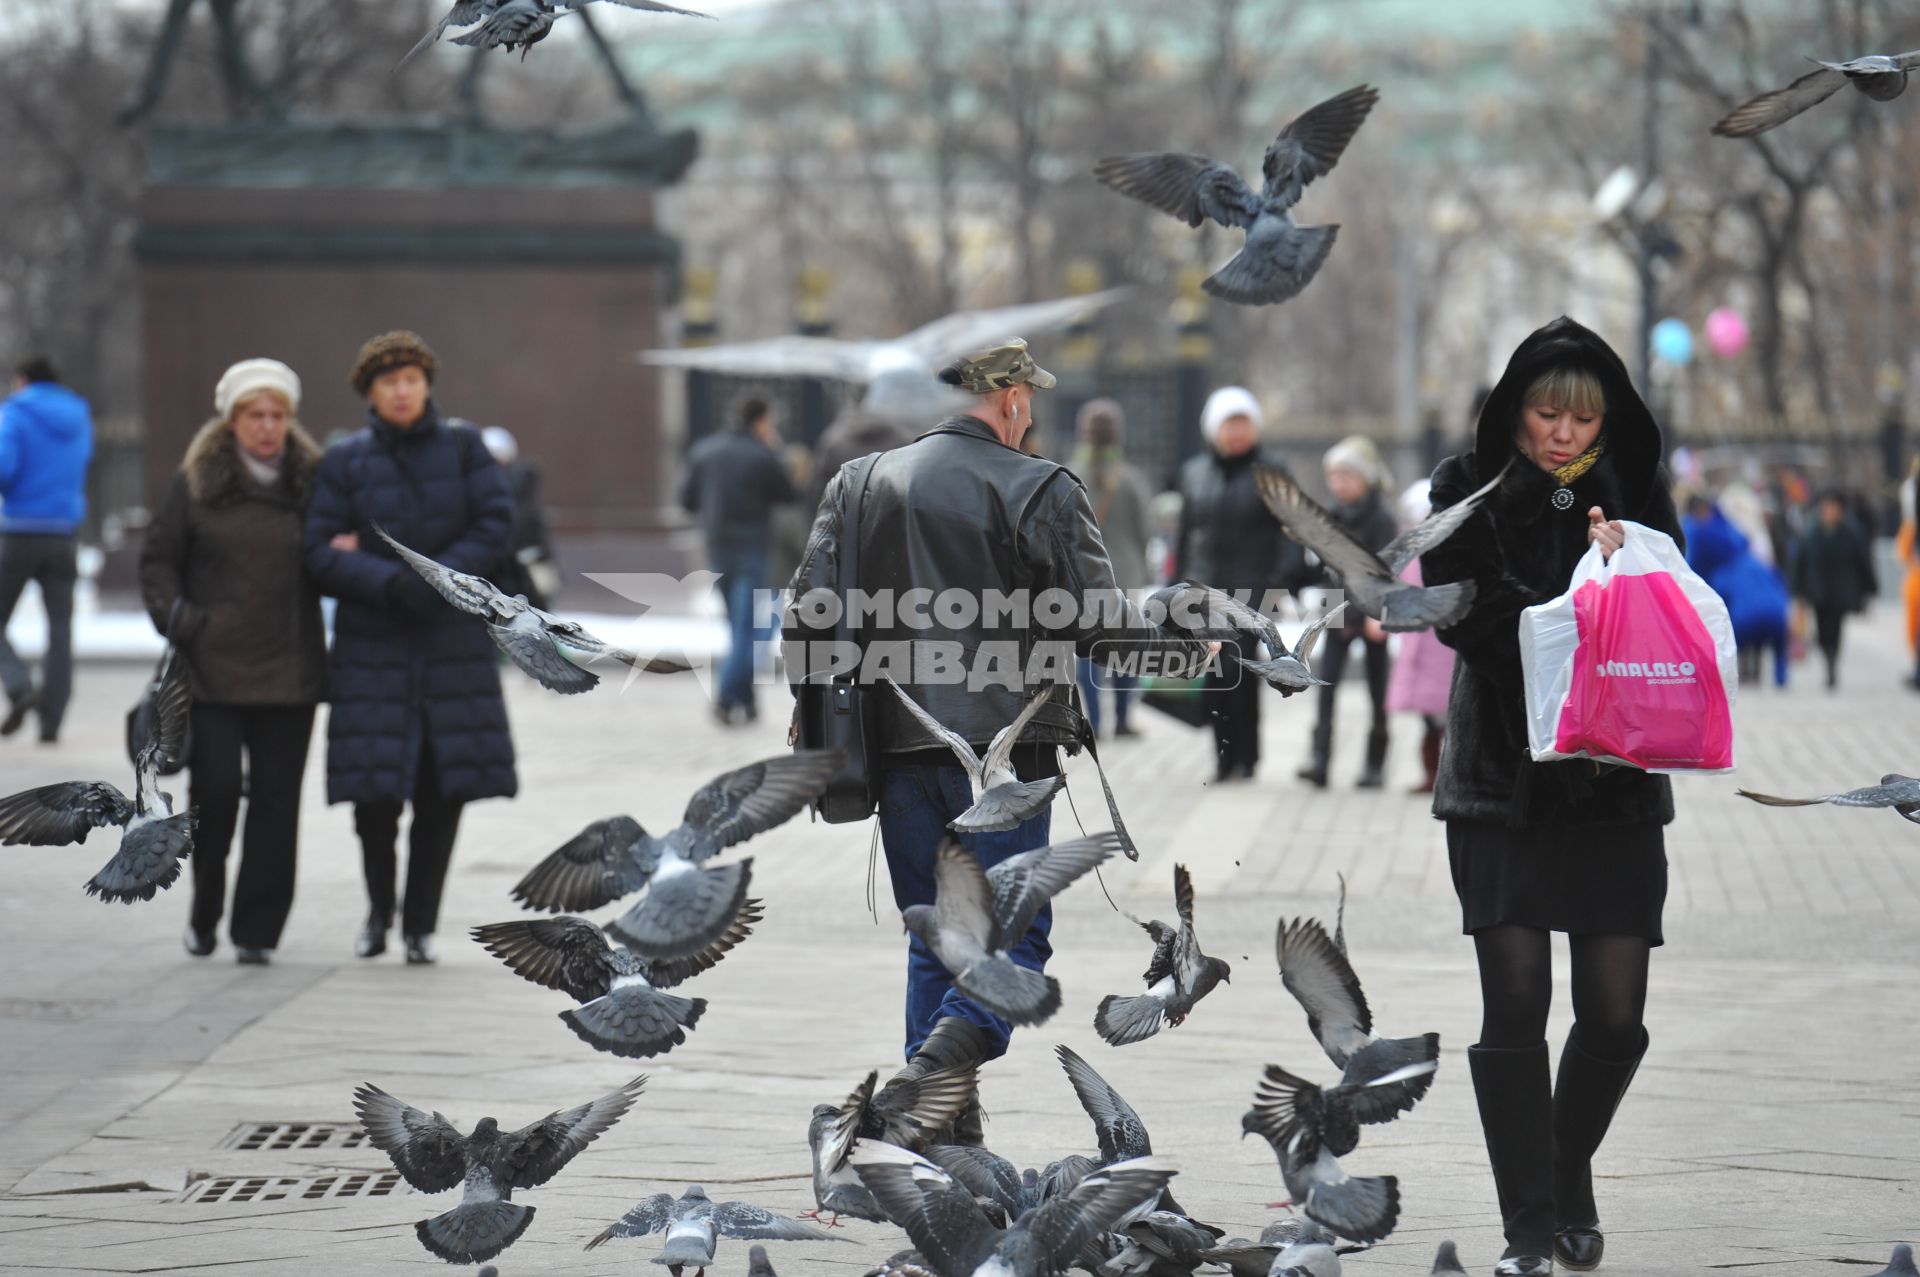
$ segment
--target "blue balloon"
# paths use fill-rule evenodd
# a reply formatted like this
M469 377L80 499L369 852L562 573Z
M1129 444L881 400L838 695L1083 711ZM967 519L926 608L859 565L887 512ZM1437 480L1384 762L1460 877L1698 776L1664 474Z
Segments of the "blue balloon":
M1694 340L1690 330L1681 319L1669 317L1659 321L1652 330L1651 338L1654 354L1664 361L1677 366L1686 366L1693 356Z

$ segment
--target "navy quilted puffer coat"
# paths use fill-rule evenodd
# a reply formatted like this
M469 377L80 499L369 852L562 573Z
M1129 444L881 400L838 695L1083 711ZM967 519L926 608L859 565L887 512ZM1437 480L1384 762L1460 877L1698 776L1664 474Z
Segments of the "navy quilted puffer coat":
M515 795L517 789L514 753L493 646L482 621L397 580L412 573L373 530L376 522L398 541L462 572L492 578L508 558L514 511L505 476L470 425L445 422L431 403L424 418L402 431L368 413L369 426L327 450L318 468L306 531L305 564L323 592L339 599L329 663L328 802L407 801L413 792L423 737L432 743L442 792L456 801ZM335 551L329 541L346 532L358 533L361 550Z

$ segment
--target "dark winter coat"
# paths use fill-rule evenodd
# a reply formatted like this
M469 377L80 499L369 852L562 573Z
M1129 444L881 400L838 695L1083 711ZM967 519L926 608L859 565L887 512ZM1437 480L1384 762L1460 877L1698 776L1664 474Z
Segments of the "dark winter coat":
M1868 539L1850 519L1845 519L1831 531L1814 522L1802 535L1795 548L1791 564L1791 582L1793 593L1817 611L1848 613L1860 611L1877 592L1875 569Z
M205 425L192 441L141 547L139 579L143 602L157 629L170 634L187 664L193 697L198 702L244 705L305 705L323 699L326 681L326 644L318 591L303 565L304 529L321 449L296 425L290 427L278 479L270 486L259 483L243 464L231 427L218 419Z
M1440 818L1490 822L1518 830L1670 822L1674 813L1669 779L1623 766L1602 766L1586 759L1535 764L1529 754L1518 631L1521 610L1564 593L1588 544L1588 509L1598 505L1608 518L1633 520L1683 540L1662 460L1660 432L1617 355L1596 334L1564 316L1532 334L1516 351L1480 416L1474 453L1445 459L1432 477L1433 509L1452 507L1517 456L1516 436L1524 392L1542 372L1570 364L1591 370L1604 387L1606 453L1594 467L1570 485L1574 500L1563 510L1549 500L1560 484L1521 456L1498 491L1448 540L1421 558L1427 585L1470 579L1477 583L1477 597L1466 619L1437 635L1458 654L1433 811Z
M494 648L481 620L445 604L376 534L376 523L403 544L462 572L491 579L508 559L515 512L504 474L471 426L444 424L431 403L426 416L408 430L397 429L369 413L369 425L326 451L318 470L306 537L306 564L323 591L339 599L331 658L328 770L328 802L403 801L412 795L423 737L432 744L443 794L458 801L516 794L514 756ZM330 548L334 535L356 532L361 549L350 553Z
M736 554L767 554L770 546L770 516L774 506L798 499L790 475L776 452L745 430L729 430L702 440L690 451L680 493L681 506L699 517L710 559L717 561Z
M1178 487L1182 500L1174 569L1176 578L1202 583L1224 591L1249 591L1256 607L1267 590L1299 588L1313 579L1300 546L1285 534L1282 526L1263 503L1254 481L1253 467L1257 462L1285 469L1284 464L1257 449L1229 459L1209 448L1189 459L1181 468Z

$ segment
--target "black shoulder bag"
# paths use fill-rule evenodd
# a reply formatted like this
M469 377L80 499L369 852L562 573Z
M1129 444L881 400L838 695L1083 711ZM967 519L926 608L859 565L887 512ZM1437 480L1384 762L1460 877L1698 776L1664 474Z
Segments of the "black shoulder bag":
M801 748L841 750L847 760L814 801L814 811L828 824L861 822L874 814L878 802L880 751L875 705L859 678L859 668L819 681L809 663L800 691ZM836 645L855 643L850 594L858 582L859 541L864 498L874 464L870 460L857 485L853 485L842 526L836 585L843 609L833 634Z

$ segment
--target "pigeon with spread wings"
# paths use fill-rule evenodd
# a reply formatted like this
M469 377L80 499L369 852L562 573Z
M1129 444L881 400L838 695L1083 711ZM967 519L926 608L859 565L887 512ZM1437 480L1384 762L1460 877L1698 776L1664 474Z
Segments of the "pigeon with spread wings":
M1882 777L1878 785L1818 796L1803 798L1780 797L1742 789L1735 791L1741 796L1764 805L1778 807L1794 807L1826 804L1843 807L1866 808L1890 808L1906 820L1920 825L1920 780L1896 774L1889 774Z
M519 49L523 60L533 45L547 37L558 18L576 12L595 0L456 0L446 15L418 41L394 69L398 72L454 28L472 28L453 38L452 43L468 47ZM667 5L658 0L606 0L624 7L678 15L709 18L713 15Z
M1243 653L1234 658L1241 667L1256 673L1284 696L1326 683L1312 673L1308 663L1326 628L1344 613L1345 602L1337 603L1310 621L1291 650L1287 647L1271 617L1223 591L1201 584L1179 580L1155 591L1146 599L1145 610L1149 618L1195 638L1263 645L1269 655L1264 659L1253 659Z
M1466 498L1401 533L1377 554L1363 548L1335 518L1304 492L1290 474L1280 467L1256 466L1256 484L1266 506L1296 539L1339 576L1348 602L1390 631L1408 631L1448 627L1466 615L1476 592L1472 581L1420 587L1399 580L1399 574L1408 564L1455 533L1503 480L1506 469Z
M618 940L651 959L685 958L719 941L743 908L751 875L751 858L716 867L705 863L723 850L779 826L806 807L844 763L840 751L806 750L761 760L728 772L703 785L690 799L678 827L657 838L626 816L596 822L531 869L511 891L526 908L554 912L591 909L645 888L646 896L606 928Z
M715 1203L699 1185L691 1186L677 1199L665 1193L645 1197L616 1221L587 1242L585 1248L591 1250L613 1239L666 1233L665 1246L652 1262L665 1266L674 1277L679 1277L685 1267L694 1267L698 1277L712 1264L719 1237L765 1240L833 1240L827 1233L754 1204L738 1201Z
M1317 920L1301 919L1279 924L1276 944L1277 960L1284 985L1308 1015L1308 1027L1355 1094L1354 1109L1362 1123L1386 1122L1417 1104L1431 1085L1433 1069L1415 1069L1394 1085L1382 1085L1379 1079L1409 1066L1438 1064L1439 1041L1437 1032L1404 1039L1386 1039L1375 1035L1369 1004L1349 960Z
M534 983L567 993L581 1005L559 1014L572 1032L597 1049L624 1058L644 1058L664 1053L682 1042L704 1013L707 1001L664 992L714 965L747 936L761 917L760 901L749 899L720 939L701 951L679 959L651 960L610 942L599 926L573 916L503 922L473 928L471 936L518 975Z
M1307 286L1330 254L1339 229L1337 225L1300 227L1291 212L1308 183L1332 170L1378 100L1376 89L1362 85L1322 102L1286 125L1265 151L1262 190L1257 194L1233 168L1201 155L1173 153L1130 154L1103 158L1093 172L1103 184L1198 227L1207 220L1247 232L1242 250L1202 284L1207 293L1239 304L1269 304L1287 301Z
M978 753L966 739L939 722L897 683L887 682L900 701L923 728L951 750L965 770L976 797L971 806L947 824L949 829L964 833L1010 831L1043 810L1066 781L1060 774L1022 782L1015 773L1011 755L1027 725L1050 698L1055 686L1049 683L1030 699L1011 722L994 734L985 753Z
M520 1237L530 1223L536 1208L512 1202L512 1191L542 1186L629 1110L647 1081L643 1076L594 1101L552 1114L516 1131L502 1131L494 1117L482 1117L470 1135L463 1135L439 1112L426 1113L403 1102L368 1082L354 1091L354 1107L371 1143L387 1154L409 1184L423 1193L437 1193L463 1186L463 1199L456 1208L416 1223L416 1234L426 1250L451 1263L478 1263L494 1257Z
M870 1072L841 1105L822 1104L814 1107L808 1131L816 1209L802 1217L817 1219L824 1212L834 1217L826 1227L836 1227L839 1214L874 1222L888 1221L847 1160L857 1139L876 1139L917 1152L925 1149L937 1136L949 1130L976 1094L977 1059L963 1059L960 1063L918 1074L902 1073L877 1090L878 1072ZM934 1037L953 1037L947 1026L966 1023L951 1016L935 1026Z
M149 900L178 879L181 861L191 855L194 823L193 812L174 814L171 797L159 789L160 769L184 756L192 701L185 661L171 654L159 682L149 734L135 757L135 792L131 799L110 782L72 781L43 786L0 798L0 845L62 846L83 843L94 829L113 825L123 829L117 851L84 886L86 892L105 901Z
M1194 895L1191 877L1184 865L1176 865L1173 870L1178 926L1155 920L1139 924L1152 938L1156 947L1144 977L1147 993L1126 997L1110 994L1097 1006L1094 1023L1097 1031L1110 1045L1119 1046L1140 1042L1158 1033L1163 1023L1178 1028L1197 1003L1222 982L1230 982L1230 964L1201 952L1193 927Z
M638 671L653 673L684 672L692 667L684 659L661 655L645 657L606 643L576 622L565 620L530 604L523 595L508 596L484 579L453 570L399 543L381 528L374 529L399 557L455 608L482 618L496 647L524 672L549 689L563 694L576 694L593 689L600 677L582 665L602 658L616 660Z
M1746 138L1766 132L1821 103L1848 85L1874 101L1890 101L1905 92L1910 73L1920 68L1920 49L1894 55L1868 55L1836 63L1812 58L1820 68L1803 75L1784 88L1757 95L1715 123L1710 131L1719 136Z

